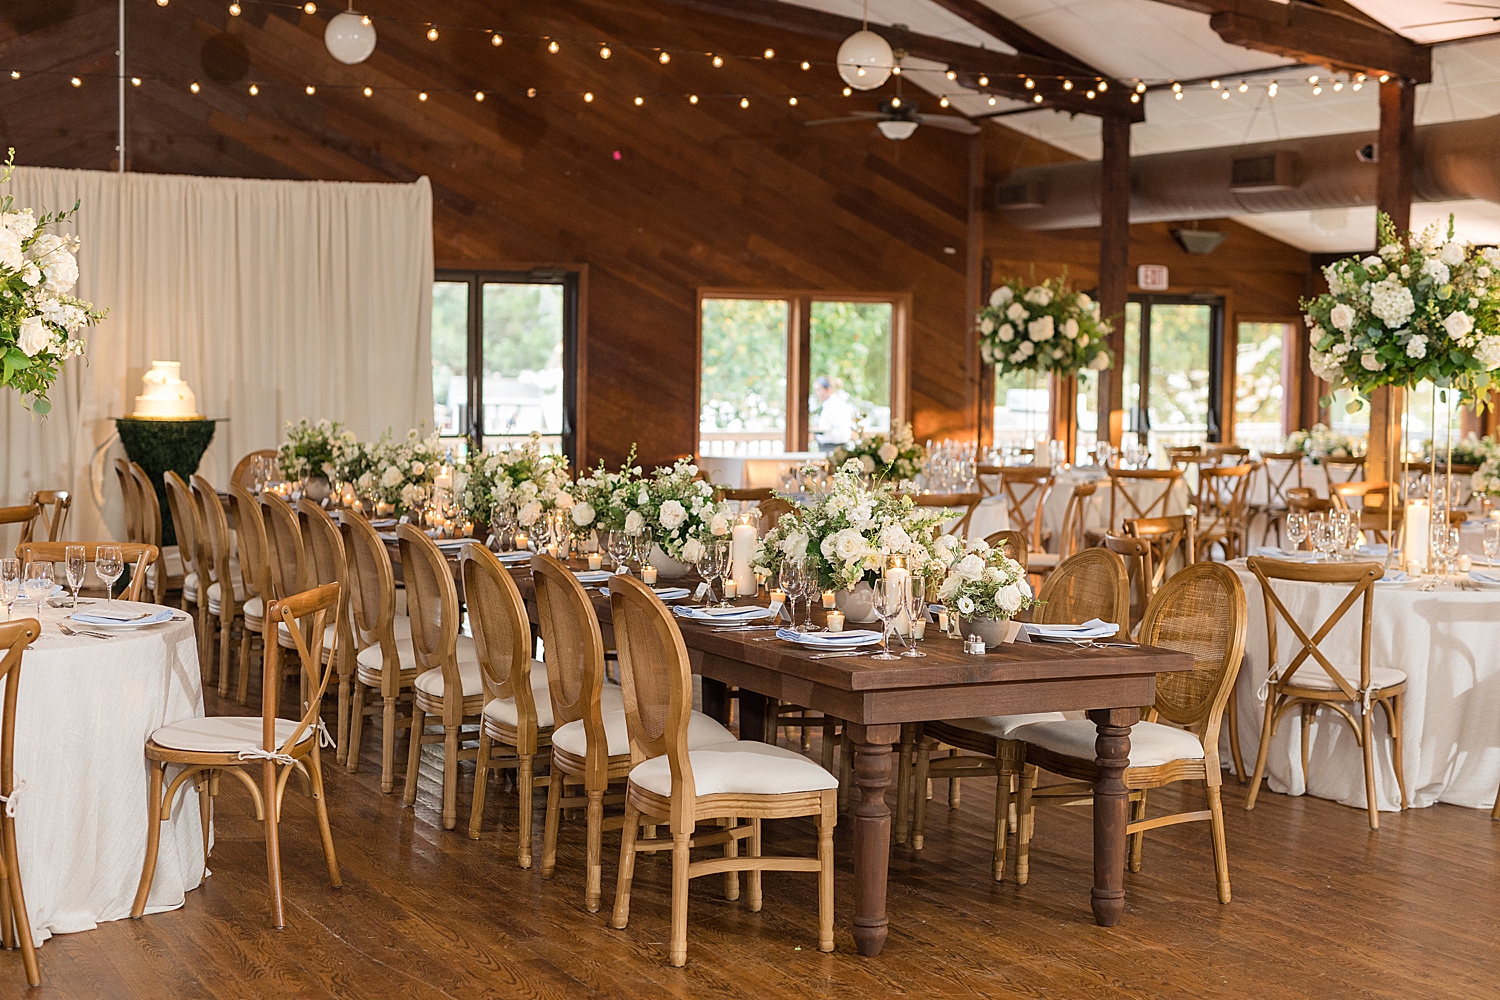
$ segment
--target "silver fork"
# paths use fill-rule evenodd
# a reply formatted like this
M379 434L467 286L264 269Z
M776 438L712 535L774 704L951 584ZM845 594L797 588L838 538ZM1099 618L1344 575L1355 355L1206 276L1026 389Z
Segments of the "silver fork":
M861 656L874 651L872 650L863 650L861 651L850 651L823 653L810 655L806 659L815 660L819 660L827 658Z
M108 640L114 638L114 636L91 631L76 631L63 624L59 623L58 627L60 632L70 637L89 637L104 640Z

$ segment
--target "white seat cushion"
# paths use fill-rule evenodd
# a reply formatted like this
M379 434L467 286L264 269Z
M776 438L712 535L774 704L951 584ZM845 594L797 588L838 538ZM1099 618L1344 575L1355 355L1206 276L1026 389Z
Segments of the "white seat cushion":
M232 753L247 749L260 749L263 745L263 720L261 716L244 717L212 717L191 719L160 728L150 738L159 746L179 750L218 753ZM279 746L290 738L297 725L297 721L277 718L276 723L276 741ZM303 740L317 738L316 727L303 733Z
M1000 739L1010 740L1014 731L1022 726L1043 722L1065 721L1066 716L1058 712L1049 712L950 720L945 720L944 724L952 727L971 731Z
M688 736L688 749L697 749L733 741L733 734L716 721L700 712L694 711L690 717ZM621 756L629 753L628 731L623 706L612 712L606 696L603 720L607 743L608 756ZM586 756L586 735L582 719L557 727L552 736L553 745L578 757ZM604 692L608 696L611 685L605 685Z
M197 583L198 577L196 572L185 575L182 585L182 590L184 597L188 600L196 602L197 596Z
M1029 553L1027 561L1028 568L1054 568L1059 564L1060 558L1059 554L1043 552L1044 553Z
M1331 691L1337 690L1337 685L1322 666L1310 659L1299 666L1291 678L1289 686ZM1371 665L1371 685L1376 688L1389 688L1404 683L1406 679L1406 673L1398 669ZM1358 677L1351 677L1345 675L1350 687L1358 691L1360 685Z
M472 639L460 635L459 640L457 660L462 683L462 697L467 698L484 694L480 666ZM439 698L445 696L445 686L441 668L432 668L417 675L412 684L416 689L432 697ZM416 666L414 653L402 653L403 646L409 652L412 648L410 642L397 641L397 647L404 669L408 661L406 657L410 654L412 667ZM538 671L533 669L532 674L534 687ZM540 671L545 685L545 669Z
M553 725L554 717L548 685L546 666L542 661L532 660L529 675L537 717L537 725L541 728L549 728ZM489 700L484 709L484 717L492 722L514 728L518 725L519 718L514 699L497 699ZM623 710L623 699L618 686L605 683L602 696L607 712L612 704L616 710Z
M149 567L147 571L148 584L154 586L156 573L159 566L165 566L169 582L183 577L183 565L179 549L175 545L162 548L158 562Z
M260 595L246 599L242 608L244 614L247 619L259 621L263 620L264 614L264 600Z
M696 793L700 796L725 794L770 795L837 789L837 779L821 766L793 751L760 742L735 740L691 750L688 756L694 779ZM668 757L663 755L643 762L631 770L630 782L643 789L664 796L671 794L671 772Z
M404 637L397 635L395 646L401 670L416 670L418 665L408 627L408 634ZM359 667L373 672L377 675L383 667L383 657L378 643L359 651L356 658ZM461 635L457 638L456 655L459 662L477 662L478 658L477 649L471 637Z
M1196 736L1185 730L1157 723L1139 722L1130 731L1129 767L1154 767L1178 760L1200 760L1205 758L1204 748ZM1035 723L1015 729L1012 738L1067 756L1085 760L1095 760L1096 754L1097 726L1087 719Z
M208 589L208 605L210 613L217 614L220 609L220 582L211 583ZM245 601L245 592L242 581L236 576L233 580L233 591L236 604Z
M323 646L325 650L332 649L337 633L335 628L325 626L323 637ZM278 639L284 645L291 643L290 632L284 622L278 621Z

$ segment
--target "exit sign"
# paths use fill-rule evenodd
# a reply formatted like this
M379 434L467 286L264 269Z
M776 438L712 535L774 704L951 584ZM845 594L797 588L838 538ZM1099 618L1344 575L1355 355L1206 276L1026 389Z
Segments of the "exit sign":
M1137 286L1144 291L1166 291L1169 287L1169 272L1166 265L1143 264L1138 266L1137 273Z

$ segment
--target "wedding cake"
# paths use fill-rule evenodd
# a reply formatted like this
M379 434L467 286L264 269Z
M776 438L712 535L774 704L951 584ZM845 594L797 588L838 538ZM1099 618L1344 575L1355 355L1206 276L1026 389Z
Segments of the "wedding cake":
M195 395L186 382L181 379L181 361L153 361L153 367L143 376L144 394L136 397L134 418L198 418Z

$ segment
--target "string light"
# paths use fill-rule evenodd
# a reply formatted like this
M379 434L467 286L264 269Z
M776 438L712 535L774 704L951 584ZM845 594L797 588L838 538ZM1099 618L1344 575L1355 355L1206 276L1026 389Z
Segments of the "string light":
M1278 91L1279 87L1278 83L1276 81L1272 81L1269 85L1267 91L1269 97L1275 97Z
M939 107L946 108L950 106L949 99L945 96L940 98L939 103Z
M1104 80L1102 78L1097 81L1097 90L1102 93L1108 91L1108 81Z
M229 12L231 16L239 16L241 13L241 8L239 3L231 3L229 6Z
M644 101L643 97L637 95L634 99L634 104L638 107L643 105Z
M894 66L891 70L892 75L897 76L901 75L901 66Z
M11 80L18 80L22 77L19 71L13 70L10 74Z
M527 98L535 98L537 94L536 88L532 87L527 89Z
M890 103L892 108L900 108L902 103L900 97L893 97Z
M788 102L790 106L795 106L798 104L798 100L796 96L790 96Z
M670 63L671 58L670 53L663 51L658 56L659 62L664 65Z
M748 109L750 105L748 98L742 97L739 103L742 109Z
M485 93L482 91L476 91L474 97L475 101L482 103L485 99Z
M1183 94L1180 89L1174 92L1174 99L1179 101L1183 100Z
M1073 82L1069 79L1065 79L1063 83L1063 89L1066 91L1071 91L1073 88Z
M81 77L73 76L70 81L73 87L77 88L82 86L82 82Z
M1131 103L1139 104L1141 96L1140 93L1137 92L1130 95L1130 99Z
M693 95L689 95L689 103L695 105L699 102L699 97L695 94L691 94Z
M501 35L495 32L491 37L491 44L495 47L499 47L504 43Z
M1391 78L1389 74L1381 73L1378 79L1380 83L1384 84L1389 82Z
M371 87L367 86L363 88L363 95L368 98L373 96L373 91Z
M775 53L774 49L767 47L763 53L763 59L770 60L775 58Z
M311 2L308 2L303 5L303 11L308 15L313 15L317 13L317 7L315 3Z
M1182 86L1180 82L1172 82L1172 90L1176 93L1180 93L1182 90Z
M132 77L131 82L133 86L138 87L142 85L142 79L139 77Z
M1144 94L1147 89L1147 85L1143 82L1138 81L1135 89L1138 94Z
M949 69L945 74L946 78L950 81L955 81L957 77L956 71Z
M601 59L609 59L612 53L610 48L607 46L602 46L599 51L599 55Z
M842 91L842 96L847 97L852 96L852 88L845 86Z
M434 26L428 28L426 35L427 39L431 42L437 41L439 37L438 29Z
M1024 86L1026 89L1031 90L1035 88L1035 81L1031 78L1027 77L1024 81Z
M419 102L426 102L429 95L425 92L419 92L418 97Z
M1319 82L1319 77L1317 74L1309 75L1307 82L1311 85L1315 85Z
M592 103L594 99L594 94L591 92L585 92L583 96L583 100L587 103Z
M1316 96L1321 94L1323 89L1320 85L1315 85L1312 89L1312 94Z
M1043 102L1043 96L1039 93L1034 95L1033 99L1034 103L1039 104Z
M1096 91L1091 89L1086 92L1086 98L1091 100L1096 97Z
M981 87L985 87L989 85L989 78L985 75L981 75L978 79L978 85Z
M560 50L560 46L556 40L550 40L547 49L550 54L557 54Z
M313 85L307 85L305 88L305 93L309 96L313 96L316 92L316 87Z
M811 63L805 60L800 63L801 70L805 71L809 71L811 68Z
M1340 92L1344 87L1343 81L1336 80L1333 84L1333 90L1336 92Z
M1220 89L1221 84L1219 80L1215 79L1210 81L1210 87L1215 90Z
M1226 89L1221 92L1221 98L1225 100L1229 99L1230 95L1230 91Z
M157 0L157 6L164 7L168 5L168 0Z
M987 102L989 106L994 106L997 104L997 100L994 96L990 96Z
M200 85L194 80L189 86L190 92L197 95L200 91ZM164 5L165 3L159 5Z
M716 68L721 68L724 64L723 58L717 55L713 55L712 60L712 65Z
M1241 93L1246 93L1248 90L1248 83L1242 80L1237 89Z
M259 89L257 84L251 83L248 88L248 92L250 96L257 96L259 93Z

